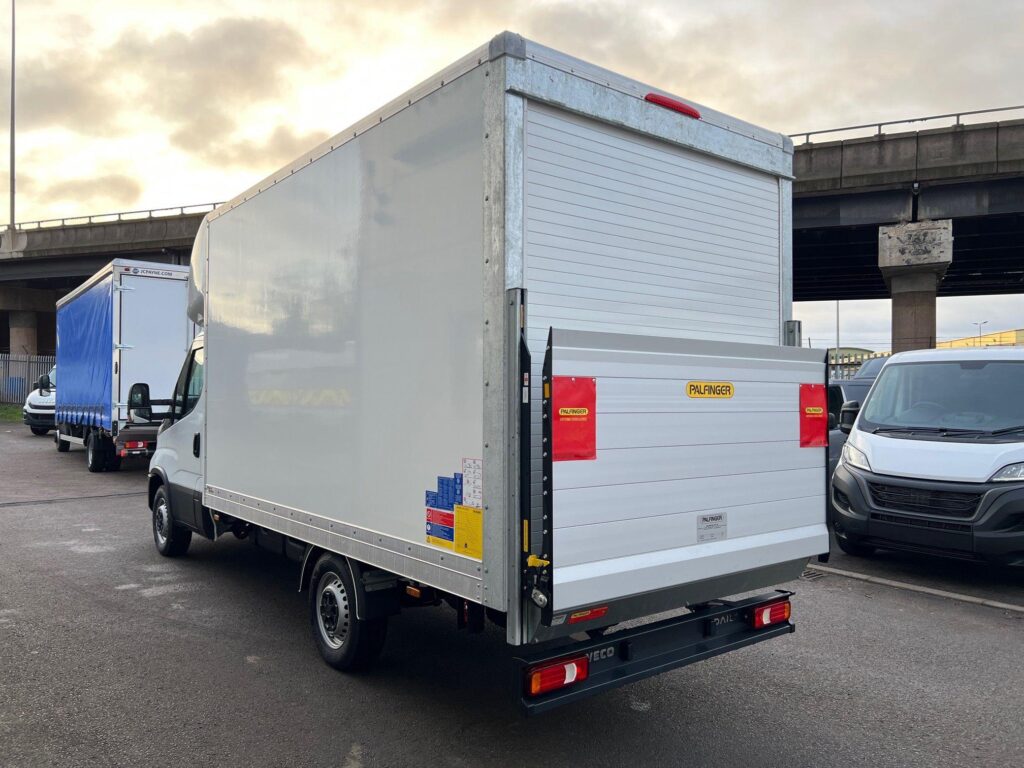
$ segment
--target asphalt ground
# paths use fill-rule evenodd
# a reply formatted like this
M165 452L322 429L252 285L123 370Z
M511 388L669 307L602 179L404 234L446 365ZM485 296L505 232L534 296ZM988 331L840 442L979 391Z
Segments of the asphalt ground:
M832 575L792 582L797 633L677 670L525 721L505 692L510 652L497 629L473 636L455 631L455 613L443 607L407 611L392 621L378 668L359 676L339 674L322 664L309 636L305 597L296 592L298 566L244 542L195 540L187 558L162 559L153 547L145 498L145 466L137 463L118 473L88 474L81 448L57 455L51 439L34 437L19 425L0 425L0 766L92 765L360 766L1024 766L1024 615ZM885 553L869 561L835 555L829 565L1006 601L1021 603L1022 581L1013 574Z

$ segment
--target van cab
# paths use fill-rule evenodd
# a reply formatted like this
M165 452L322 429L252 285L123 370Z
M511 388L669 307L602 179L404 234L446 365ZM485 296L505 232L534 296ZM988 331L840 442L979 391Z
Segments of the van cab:
M23 421L30 429L33 434L40 436L45 435L56 427L54 418L56 390L56 365L45 375L40 377L35 388L27 396L23 406Z
M1024 348L987 348L913 351L893 355L885 365L863 403L855 401L844 403L839 427L849 435L832 481L832 527L841 550L853 555L869 555L876 547L909 550L1024 567Z

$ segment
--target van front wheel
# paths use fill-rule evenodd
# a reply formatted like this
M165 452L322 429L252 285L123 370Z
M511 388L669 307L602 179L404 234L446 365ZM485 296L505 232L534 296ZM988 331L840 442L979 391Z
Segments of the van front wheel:
M314 566L310 581L309 610L311 627L315 643L322 657L330 666L343 671L356 671L369 667L380 653L386 637L387 617L368 620L357 619L355 600L355 590L349 566L341 556L325 552Z
M167 489L162 484L154 494L152 506L152 522L154 542L159 553L166 557L175 557L183 555L187 552L192 538L192 533L189 529L175 525L171 514L170 505Z

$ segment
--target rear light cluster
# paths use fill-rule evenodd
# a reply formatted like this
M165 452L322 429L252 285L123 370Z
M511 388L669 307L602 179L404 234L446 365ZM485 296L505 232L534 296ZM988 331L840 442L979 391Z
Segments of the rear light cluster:
M752 618L752 625L755 629L759 629L783 622L788 621L791 615L791 605L789 599L755 607Z
M586 654L545 663L534 667L528 670L526 684L527 691L530 696L538 696L548 692L564 688L587 679L589 672L589 660Z
M145 441L125 441L119 453L120 457L126 457L129 451L136 450L144 450L147 445Z

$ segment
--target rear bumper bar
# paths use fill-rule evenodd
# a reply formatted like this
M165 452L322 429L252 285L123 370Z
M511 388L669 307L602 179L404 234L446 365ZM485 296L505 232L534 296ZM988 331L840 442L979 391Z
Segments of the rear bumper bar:
M534 715L611 689L795 631L794 625L789 621L756 630L751 626L751 614L756 606L786 598L793 593L779 590L738 601L720 601L685 615L634 628L614 632L598 639L519 654L514 658L513 683L522 711L527 715ZM569 656L588 655L590 672L586 679L569 687L536 697L530 697L523 692L527 670L535 665Z

